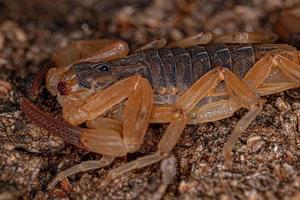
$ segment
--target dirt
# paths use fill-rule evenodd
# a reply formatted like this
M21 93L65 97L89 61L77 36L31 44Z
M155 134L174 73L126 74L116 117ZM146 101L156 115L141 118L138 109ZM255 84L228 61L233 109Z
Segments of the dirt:
M272 31L272 24L278 15L279 11L287 7L292 7L300 1L264 0L208 1L180 0L168 1L132 0L88 1L46 0L25 0L13 1L5 0L0 2L0 154L0 199L225 199L300 199L300 91L296 89L266 97L267 102L257 118L240 138L234 148L234 168L226 168L223 164L222 148L238 120L245 114L245 110L238 111L233 117L215 122L186 127L181 139L172 152L171 156L160 163L124 174L105 187L101 187L101 182L110 170L129 161L156 151L156 146L166 127L165 125L151 125L148 130L144 144L137 152L116 160L111 166L74 175L69 178L73 191L65 192L59 184L52 192L45 187L59 172L85 160L100 159L101 155L87 152L65 143L59 138L38 127L25 117L19 107L20 97L26 95L28 86L33 75L44 61L51 58L53 52L75 40L102 38L116 38L126 40L132 49L158 38L165 37L172 41L204 31L211 31L216 34L238 31ZM56 115L61 115L61 109L54 98L42 87L39 97L35 102L41 108Z

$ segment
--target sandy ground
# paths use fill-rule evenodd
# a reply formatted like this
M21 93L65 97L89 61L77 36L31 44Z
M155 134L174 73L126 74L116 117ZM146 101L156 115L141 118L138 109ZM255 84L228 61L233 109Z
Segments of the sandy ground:
M97 1L93 0L82 1L52 0L26 0L12 1L0 1L0 160L0 199L173 199L300 199L300 145L300 90L292 90L269 96L262 112L242 136L234 148L235 163L232 169L228 169L223 166L222 148L234 126L246 110L239 110L233 117L216 122L187 127L180 141L174 149L171 157L160 163L138 170L132 171L116 179L105 188L99 185L110 169L142 156L156 151L156 146L166 127L162 125L151 125L148 130L145 143L137 152L116 160L110 167L78 174L70 177L70 182L74 190L67 194L58 185L52 192L46 189L47 184L62 170L86 160L98 159L102 156L83 151L66 143L31 123L19 109L19 98L26 94L26 87L42 62L50 58L54 51L77 39L112 38L125 39L133 49L159 37L166 37L171 41L203 31L211 31L216 34L238 31L272 30L272 23L281 9L295 5L296 1L266 0L194 1L174 0L176 1L124 0ZM44 88L35 103L43 109L57 115L61 115L61 109L54 98Z

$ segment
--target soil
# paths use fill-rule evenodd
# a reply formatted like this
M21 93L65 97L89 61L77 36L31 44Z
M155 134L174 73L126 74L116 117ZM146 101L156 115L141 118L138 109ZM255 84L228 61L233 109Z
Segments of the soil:
M73 191L65 192L59 184L53 191L46 190L47 185L57 173L82 161L99 159L102 155L86 152L64 142L59 138L38 127L25 117L19 107L20 97L26 95L30 80L41 64L50 58L55 50L67 46L70 42L81 39L114 38L126 40L132 49L136 48L156 38L166 37L172 41L204 31L209 31L221 35L228 32L245 31L272 31L272 25L281 9L295 6L300 0L250 0L231 0L227 1L217 0L180 0L168 1L154 0L112 0L108 1L84 0L21 0L17 1L3 0L0 5L0 199L224 199L300 199L300 90L296 89L268 96L262 112L241 137L234 147L234 164L232 168L226 168L223 164L222 148L238 120L245 114L246 110L240 110L232 117L212 123L201 124L187 127L181 139L172 152L171 156L160 163L127 173L111 182L108 186L102 188L101 183L109 170L127 162L156 151L158 142L167 126L163 125L151 125L148 130L144 145L136 152L115 160L111 166L74 175L69 178ZM61 115L61 109L55 99L42 87L39 97L34 103L43 109L56 115Z

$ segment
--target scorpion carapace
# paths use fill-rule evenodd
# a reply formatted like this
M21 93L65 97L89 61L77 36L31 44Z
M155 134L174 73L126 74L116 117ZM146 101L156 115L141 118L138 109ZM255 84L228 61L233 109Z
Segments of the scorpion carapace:
M168 156L180 137L186 124L196 124L219 120L232 116L234 112L243 107L249 110L237 124L224 148L224 157L227 164L231 162L231 150L238 138L256 117L262 109L264 101L259 97L300 86L300 69L299 52L294 47L283 44L259 44L270 40L270 35L263 35L247 33L240 33L217 38L212 40L233 43L245 43L243 44L216 44L204 46L199 45L208 43L209 35L202 35L177 41L167 47L161 48L150 46L125 57L128 51L123 41L105 41L103 46L99 40L100 47L107 50L95 57L102 59L77 57L80 61L65 66L63 62L54 61L59 67L49 69L46 79L46 86L53 95L57 95L57 99L62 107L64 119L71 124L67 128L55 133L63 136L63 130L67 132L63 138L84 149L105 155L100 161L86 161L61 173L49 184L50 188L60 181L75 173L105 166L111 163L115 157L122 156L135 151L141 146L149 123L169 123L165 133L158 144L158 151L152 155L146 156L126 164L111 171L107 177L106 182L128 171L155 163ZM22 100L21 106L26 115L35 122L50 131L55 132L60 123L54 119L50 120L27 100ZM78 128L74 126L85 123L88 128ZM76 133L76 140L69 136L72 132ZM81 40L80 45L90 45ZM73 51L67 50L61 54L65 54ZM151 44L161 44L159 41ZM55 129L51 129L51 123ZM32 108L33 112L27 109Z

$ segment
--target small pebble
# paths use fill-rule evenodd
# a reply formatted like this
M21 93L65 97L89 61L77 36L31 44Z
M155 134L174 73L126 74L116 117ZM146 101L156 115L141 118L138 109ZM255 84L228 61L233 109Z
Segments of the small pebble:
M286 102L282 99L280 98L278 98L275 103L276 106L279 111L285 112L291 109L291 106Z
M249 138L247 141L247 148L250 148L253 152L257 152L265 143L260 136L256 136Z

